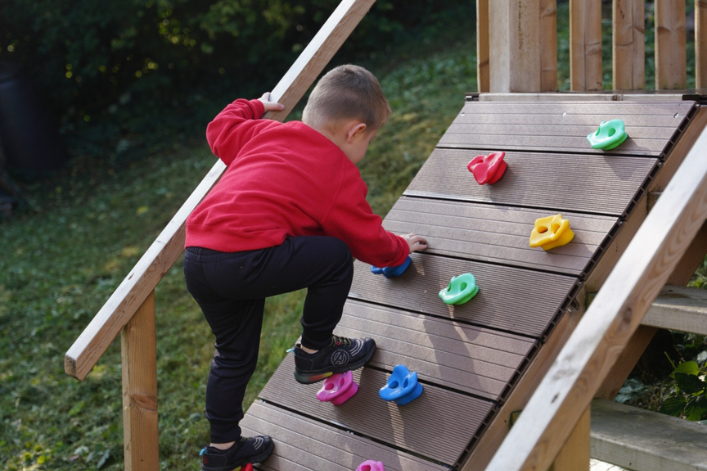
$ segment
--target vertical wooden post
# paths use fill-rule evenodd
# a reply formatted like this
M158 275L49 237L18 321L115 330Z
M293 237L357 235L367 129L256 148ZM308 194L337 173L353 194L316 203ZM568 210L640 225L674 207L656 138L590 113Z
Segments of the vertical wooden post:
M477 86L479 92L490 92L489 71L489 0L476 0L477 26Z
M645 29L644 25L645 17L645 0L613 0L613 57L612 61L613 77L613 90L636 90L645 88Z
M695 0L695 46L696 68L696 88L707 88L707 0Z
M155 314L155 302L153 290L121 332L124 444L125 471L157 471L159 467L157 389Z
M686 0L655 0L655 39L656 89L683 89L687 87L686 64Z
M490 91L503 93L514 92L541 92L541 67L539 15L540 7L540 0L504 0L489 2L489 21L490 29L489 48L491 60L490 65Z
M601 2L594 0L570 0L570 79L572 91L586 91L601 90L603 86L602 77L602 65Z
M540 0L540 17L539 21L540 35L541 69L541 91L557 91L557 0Z
M585 412L580 418L577 424L557 456L549 471L589 471L590 467L590 407Z

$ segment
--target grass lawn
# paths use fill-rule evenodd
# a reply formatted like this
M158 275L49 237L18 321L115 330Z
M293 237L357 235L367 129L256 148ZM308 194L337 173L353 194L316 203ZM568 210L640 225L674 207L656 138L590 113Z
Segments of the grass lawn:
M204 142L176 140L172 148L137 162L119 156L102 162L74 160L63 176L27 189L30 206L11 220L0 223L0 243L4 250L0 263L0 470L39 469L54 470L123 469L120 341L116 340L86 379L80 383L64 374L62 356L216 160ZM396 55L397 63L371 61L368 65L378 76L395 113L377 137L359 168L370 187L370 204L383 216L408 184L463 104L464 92L475 91L475 47L467 34L440 33L416 40ZM213 350L213 336L185 287L179 260L167 274L156 290L160 447L162 469L195 469L199 449L208 442L208 423L203 416L205 383ZM258 367L245 398L249 405L299 335L299 321L304 294L300 292L268 299Z
M123 469L122 443L121 368L119 342L115 342L82 384L63 373L63 355L216 160L204 142L175 138L172 148L137 162L119 155L102 161L75 159L64 175L26 189L30 205L11 220L0 223L0 370L0 470L56 470ZM422 164L463 104L464 92L476 91L474 39L469 27L458 21L441 25L435 34L423 35L400 50L366 64L377 74L393 108L393 117L377 136L360 168L369 186L369 200L375 212L384 216ZM162 470L195 469L199 449L208 442L208 423L203 416L205 383L213 350L213 337L199 310L185 289L180 260L167 274L156 291L160 446ZM245 399L249 405L299 334L299 314L304 299L301 291L267 300L259 363ZM704 264L694 283L707 285L707 268ZM560 86L566 83L567 66L560 66ZM560 37L561 54L567 42ZM463 17L473 19L471 10Z

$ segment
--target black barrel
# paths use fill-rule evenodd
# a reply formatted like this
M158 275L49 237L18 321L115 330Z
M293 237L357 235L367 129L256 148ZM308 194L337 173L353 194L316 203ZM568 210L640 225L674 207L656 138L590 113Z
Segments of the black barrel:
M40 98L37 87L33 83L23 67L8 62L0 61L0 144L9 170L26 178L42 177L61 167L68 159L66 148L58 133L55 121Z

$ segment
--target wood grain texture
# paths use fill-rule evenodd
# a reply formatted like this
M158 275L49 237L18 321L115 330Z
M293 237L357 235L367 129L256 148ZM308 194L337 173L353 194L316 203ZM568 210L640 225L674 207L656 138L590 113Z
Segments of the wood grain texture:
M458 257L567 274L581 275L588 266L597 249L617 222L617 217L597 216L567 212L562 215L570 221L570 227L576 235L570 244L547 251L529 247L529 238L536 219L547 216L547 212L520 208L439 201L416 198L401 197L389 212L383 224L386 229L398 234L416 233L425 236L428 241L427 253Z
M570 0L570 86L572 91L583 91L602 90L602 64L601 23L601 3L594 0Z
M370 337L375 339L377 346L376 352L369 365L390 371L398 364L403 364L431 383L495 400L499 397L529 352L535 341L531 339L480 328L389 308L380 307L349 300L344 310L344 315L335 330L334 334L352 338Z
M360 387L356 395L340 406L319 402L315 396L322 384L298 385L293 378L294 362L287 358L276 371L260 394L260 398L270 403L316 417L323 421L355 432L363 436L382 441L403 450L450 465L458 459L492 407L493 402L450 391L426 383L421 396L405 406L401 406L381 400L377 391L385 384L389 374L366 367L355 372L354 379Z
M371 274L368 266L356 261L354 279L350 294L351 298L426 314L533 337L540 337L547 328L561 305L576 283L574 277L463 260L458 260L417 253L412 255L412 266L400 277L387 279ZM447 287L452 277L463 273L471 273L475 276L480 292L468 303L458 306L447 306L438 296L439 291Z
M66 353L64 365L66 373L82 381L115 338L183 251L185 238L185 222L190 213L217 182L226 168L219 159L146 252ZM272 93L272 98L286 105L283 111L266 115L267 118L283 121L289 113L373 4L376 0L343 0L274 89Z
M685 332L707 335L707 290L674 286L666 286L650 307L642 323L650 326Z
M510 0L502 2L494 1L489 3L490 33L490 92L541 92L541 84L540 13L541 0Z
M590 465L590 412L589 407L582 415L574 429L565 442L552 465L549 471L563 471L567 470L578 471L589 471Z
M452 199L483 203L507 204L558 212L567 211L597 213L621 216L625 211L658 160L642 157L590 155L507 152L504 160L508 167L501 180L492 185L478 185L466 166L475 156L489 154L483 149L451 149L437 148L430 156L404 193L407 196L421 196L442 199ZM552 191L548 187L548 175L552 175Z
M477 83L478 91L482 93L489 92L490 88L489 35L489 0L476 0L476 12L477 16L476 20L477 30Z
M613 76L613 90L637 90L645 88L645 0L613 0L613 20L612 24L613 32L612 40L613 44L612 66Z
M593 400L591 408L591 451L592 457L633 469L641 470L690 471L707 470L707 450L704 445L707 441L707 427L682 419L605 400Z
M267 471L293 471L304 470L351 471L364 461L369 459L383 462L387 471L443 471L447 468L401 451L390 448L363 437L357 436L328 425L260 401L256 401L252 404L240 425L245 436L264 434L271 436L275 443L274 454L258 468Z
M695 52L696 74L696 89L707 89L707 0L695 0Z
M686 5L685 0L655 0L655 65L656 69L655 78L655 85L657 90L676 89L685 89L687 85L686 62Z
M551 464L559 448L556 440L572 430L583 410L589 403L665 282L685 250L707 217L707 160L702 158L707 150L707 129L703 131L694 146L630 244L536 391L518 421L511 430L487 469L510 471L524 469L544 469Z
M156 335L155 326L155 299L153 290L123 329L121 335L123 414L124 442L124 459L126 471L154 471L159 469L158 411L157 396Z
M539 39L541 77L540 92L556 91L558 89L557 62L557 0L540 0Z

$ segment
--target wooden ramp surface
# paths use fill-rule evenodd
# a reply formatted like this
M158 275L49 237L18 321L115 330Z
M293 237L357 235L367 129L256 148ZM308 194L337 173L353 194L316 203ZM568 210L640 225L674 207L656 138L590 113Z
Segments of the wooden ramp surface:
M412 255L412 266L399 278L387 279L371 274L368 266L356 261L354 281L343 317L335 333L351 337L375 337L379 348L369 364L354 374L360 391L342 407L320 402L314 396L322 384L303 386L293 380L293 358L287 357L250 408L242 424L245 434L267 433L275 439L275 454L259 468L267 470L353 470L366 459L381 460L389 470L422 470L459 469L549 333L574 300L582 282L593 269L688 124L696 106L692 101L512 103L467 102L424 166L383 222L387 229L400 234L415 232L428 238L429 250ZM396 364L404 364L417 373L425 389L421 397L404 407L382 401L377 394ZM576 238L568 245L549 252L527 246L535 219L559 213L569 219ZM508 171L495 186L479 186L465 167L474 156L500 150L507 151ZM623 118L630 139L608 153L591 149L585 138L602 120ZM452 276L472 272L480 288L479 295L463 306L446 306L437 293L447 286Z

